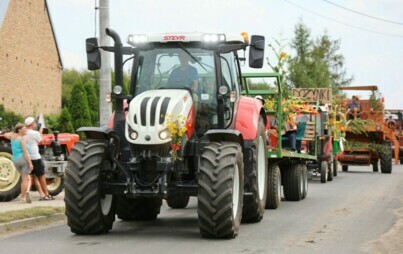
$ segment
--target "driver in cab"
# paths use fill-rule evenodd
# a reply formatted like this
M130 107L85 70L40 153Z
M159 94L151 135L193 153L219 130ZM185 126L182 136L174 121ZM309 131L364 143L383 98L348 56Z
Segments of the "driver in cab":
M181 51L178 56L180 62L180 66L175 68L171 73L168 79L168 84L174 87L178 87L183 86L187 88L190 88L193 94L193 99L196 106L199 99L195 93L198 87L198 81L199 77L197 69L189 64L190 57L185 51Z

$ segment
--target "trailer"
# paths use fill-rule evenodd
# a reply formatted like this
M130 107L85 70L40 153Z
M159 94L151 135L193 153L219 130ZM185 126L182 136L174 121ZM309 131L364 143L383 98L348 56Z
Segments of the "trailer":
M271 126L266 126L266 131L269 137L270 143L268 146L267 158L268 164L268 183L266 204L266 208L271 209L275 209L281 204L281 187L283 186L285 200L292 201L299 201L306 198L308 191L308 169L319 171L326 177L329 175L329 162L328 157L323 154L325 146L320 143L326 143L323 137L326 135L317 135L321 121L320 114L317 110L309 112L302 111L309 115L309 120L299 122L296 133L297 148L301 148L295 151L291 151L287 146L287 140L281 134L281 130L277 132L277 143L275 138L276 130ZM284 122L282 105L283 98L279 73L242 73L244 87L242 93L249 96L255 96L260 95L266 98L265 105L268 122L277 119L278 126L283 126ZM303 140L306 146L304 150L301 147ZM318 110L318 105L316 101L315 106ZM315 103L311 101L310 104ZM327 121L324 117L323 120Z

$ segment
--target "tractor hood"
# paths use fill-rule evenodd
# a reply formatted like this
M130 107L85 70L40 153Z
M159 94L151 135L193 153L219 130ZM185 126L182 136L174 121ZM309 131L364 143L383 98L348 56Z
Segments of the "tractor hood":
M193 102L191 94L187 90L175 89L165 89L163 90L152 90L141 93L131 100L129 107L129 111L126 118L125 136L129 143L135 144L150 145L164 144L171 141L171 138L161 139L160 133L166 131L165 120L167 115L187 117L193 106Z

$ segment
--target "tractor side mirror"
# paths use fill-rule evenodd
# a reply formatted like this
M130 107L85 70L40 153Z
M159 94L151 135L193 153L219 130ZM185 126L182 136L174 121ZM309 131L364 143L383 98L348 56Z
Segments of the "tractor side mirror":
M265 40L264 36L258 35L255 35L251 36L251 45L249 49L249 66L252 68L262 68L263 66L264 54Z
M96 70L100 69L101 65L101 53L99 48L98 39L99 38L94 37L92 38L87 38L86 40L86 44L87 62L88 70Z

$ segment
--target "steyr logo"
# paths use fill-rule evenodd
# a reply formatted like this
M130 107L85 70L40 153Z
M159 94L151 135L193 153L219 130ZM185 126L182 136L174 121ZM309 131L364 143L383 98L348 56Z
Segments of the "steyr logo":
M185 36L183 35L175 36L177 35L166 35L168 36L164 36L164 41L181 41L185 40Z

